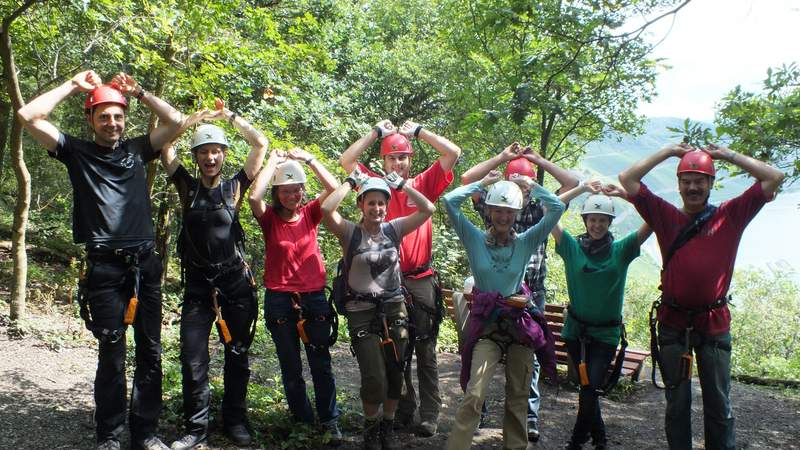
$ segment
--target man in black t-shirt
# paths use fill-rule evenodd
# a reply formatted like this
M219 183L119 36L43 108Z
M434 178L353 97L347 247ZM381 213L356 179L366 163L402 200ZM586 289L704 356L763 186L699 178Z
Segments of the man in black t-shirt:
M133 449L168 449L156 436L161 406L161 364L160 327L161 321L160 260L154 252L154 235L144 164L158 157L160 149L180 127L184 117L164 101L143 90L134 79L125 74L116 75L111 84L105 86L93 70L76 74L72 79L34 99L18 111L21 122L35 140L47 149L50 155L65 164L73 189L73 236L75 243L85 243L87 252L86 278L81 283L81 314L89 328L99 341L99 357L94 389L97 449L120 449L119 438L125 426L126 392L125 360L127 323L133 325L136 348L136 365L130 402L129 421ZM64 134L47 119L49 115L64 99L82 92L88 93L85 105L86 120L94 135L92 142ZM131 95L158 115L160 125L147 135L123 140L128 99L123 94Z

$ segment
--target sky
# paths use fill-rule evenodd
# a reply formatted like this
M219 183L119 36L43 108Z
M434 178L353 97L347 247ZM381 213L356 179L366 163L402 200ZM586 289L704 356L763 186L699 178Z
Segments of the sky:
M672 67L661 69L656 82L657 96L652 103L640 105L639 113L649 117L674 117L713 122L715 106L729 91L739 85L750 91L760 92L768 68L795 62L800 63L800 0L693 0L675 15L674 21L668 17L649 28L648 39L654 43L664 39L656 48L653 55ZM796 231L800 225L800 188L797 183L788 191L781 194L772 202L768 203L749 225L740 243L736 267L780 268L794 272L796 280L800 283L800 256L795 246L783 244L795 241Z
M640 105L639 112L649 117L676 117L711 122L714 117L714 105L737 84L750 91L758 91L769 67L776 67L789 62L800 62L800 0L693 0L674 16L674 21L668 17L649 27L648 40L654 43L664 39L655 50L653 55L672 67L661 69L656 82L657 96L652 103Z

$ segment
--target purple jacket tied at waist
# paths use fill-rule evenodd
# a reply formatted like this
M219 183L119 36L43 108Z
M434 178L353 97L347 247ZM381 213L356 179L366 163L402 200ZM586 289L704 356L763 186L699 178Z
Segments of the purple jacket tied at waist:
M462 365L460 375L461 386L465 391L470 375L473 349L483 332L485 326L498 318L503 317L511 319L515 326L520 340L518 344L529 347L535 350L543 375L552 380L556 380L556 363L554 338L547 325L546 320L542 312L537 310L532 313L526 308L516 308L505 303L504 298L497 292L482 292L473 288L473 299L465 332L465 338L461 349Z

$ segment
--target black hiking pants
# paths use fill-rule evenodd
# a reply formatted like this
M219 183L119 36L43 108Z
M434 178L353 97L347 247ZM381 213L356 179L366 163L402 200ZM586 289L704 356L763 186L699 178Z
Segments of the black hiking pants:
M183 403L186 433L199 435L208 433L210 403L209 374L209 337L216 318L211 295L212 287L203 276L188 270L180 327ZM222 314L233 339L233 344L248 347L251 322L257 312L253 297L254 293L244 270L238 270L216 280L216 285L219 290L218 301ZM246 398L250 372L247 350L234 352L230 345L225 345L224 356L224 390L222 406L222 416L226 427L246 423Z
M574 444L583 444L591 437L593 445L607 444L605 425L603 421L600 406L598 389L602 387L615 354L616 348L604 342L593 340L586 344L586 352L585 359L589 385L580 387L578 412L571 439ZM565 340L569 357L575 368L579 367L581 355L581 345L579 341L571 340Z
M140 278L137 313L133 325L135 348L135 368L129 408L129 423L132 442L140 441L155 435L161 410L162 379L160 334L161 328L161 296L160 281L162 266L157 254L151 252L140 260ZM98 443L110 439L118 440L124 429L127 397L127 386L125 369L126 357L126 337L123 333L116 342L100 338L98 361L94 389L96 431ZM90 253L88 257L87 284L87 298L95 327L113 330L124 330L123 321L126 308L133 292L134 274L130 265L121 259L111 255L101 256Z

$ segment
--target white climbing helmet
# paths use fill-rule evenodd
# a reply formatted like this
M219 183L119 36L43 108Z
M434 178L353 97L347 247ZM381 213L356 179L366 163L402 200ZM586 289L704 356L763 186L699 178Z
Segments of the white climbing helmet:
M229 146L223 129L217 126L210 124L204 124L197 127L192 137L191 148L193 150L202 145L212 143L219 144L225 147Z
M510 181L502 180L491 185L488 189L485 201L486 205L509 208L517 210L521 209L523 205L523 195L521 189L516 183Z
M391 191L388 185L384 179L379 177L369 177L361 186L358 194L357 199L359 199L369 191L379 191L384 193L387 195L387 199L391 199Z
M273 175L271 186L276 186L300 183L306 183L307 179L306 175L300 163L294 160L288 160L278 164Z
M612 198L606 195L598 194L588 196L584 203L580 214L583 216L590 214L601 214L609 216L614 219L615 215L615 209L613 203Z

